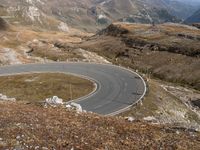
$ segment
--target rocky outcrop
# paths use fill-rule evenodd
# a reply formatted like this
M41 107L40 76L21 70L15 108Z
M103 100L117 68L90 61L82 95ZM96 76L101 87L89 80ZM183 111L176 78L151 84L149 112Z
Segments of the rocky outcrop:
M104 35L116 36L120 36L124 34L128 34L130 32L128 30L123 28L119 25L112 24L110 25L105 29L99 32L98 34L101 35L106 34Z
M192 25L192 26L197 27L199 30L200 28L200 23L195 23L193 24Z
M4 19L0 17L0 30L7 30L8 28L8 24Z

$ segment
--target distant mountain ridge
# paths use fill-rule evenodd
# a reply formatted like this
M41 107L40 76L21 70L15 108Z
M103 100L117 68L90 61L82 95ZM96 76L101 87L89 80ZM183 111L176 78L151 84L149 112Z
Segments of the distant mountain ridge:
M200 5L200 1L198 2L194 2L187 0L163 0L167 6L169 12L175 16L183 20L187 19L189 17L198 9Z
M171 0L132 0L72 0L74 1L68 0L1 0L0 12L0 16L2 16L12 23L22 25L20 24L41 27L48 30L48 29L59 30L67 32L69 29L69 27L73 27L78 28L89 31L95 31L104 27L115 21L130 22L149 23L156 22L154 23L173 22L180 22L176 14L176 8L171 8ZM182 10L179 11L182 12Z
M185 20L185 23L200 23L200 9L197 11L191 16Z

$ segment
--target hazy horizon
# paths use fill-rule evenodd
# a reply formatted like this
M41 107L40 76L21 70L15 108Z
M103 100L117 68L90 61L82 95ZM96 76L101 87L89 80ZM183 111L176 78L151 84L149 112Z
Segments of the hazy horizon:
M194 3L199 2L200 4L200 0L177 0L175 1L179 1L192 2L196 2Z

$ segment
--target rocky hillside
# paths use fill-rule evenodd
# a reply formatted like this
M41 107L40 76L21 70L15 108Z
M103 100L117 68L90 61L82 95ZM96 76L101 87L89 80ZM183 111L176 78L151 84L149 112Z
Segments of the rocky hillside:
M183 44L179 46L175 44L171 45L174 43L168 43L168 41L159 41L162 39L157 39L157 38L153 36L162 36L163 33L162 28L164 28L166 36L165 38L170 38L168 37L167 36L173 36L176 38L182 38L188 40L192 40L196 42L200 41L200 34L199 36L200 31L197 29L188 26L184 26L177 24L173 24L153 25L141 25L141 28L147 27L146 28L146 33L135 33L134 29L134 25L138 27L140 27L140 25L138 24L120 24L114 23L104 30L98 33L101 35L107 35L123 37L126 35L131 38L127 39L124 39L124 41L127 45L131 47L136 46L143 46L147 44L153 44L150 46L157 47L155 50L162 51L167 51L181 54L193 57L199 57L200 55L199 43L197 43L192 47L188 45L185 44L187 43L182 43L182 41L179 42ZM171 30L181 30L177 33L168 33L166 29ZM183 33L188 30L185 29L187 29L194 32L196 31L196 33ZM150 36L145 38L145 37L141 34L149 35ZM161 34L159 35L156 34Z
M187 19L184 21L187 23L200 23L200 9L197 11L191 16Z
M2 0L0 6L0 16L5 19L9 22L15 25L24 25L33 26L48 30L58 30L66 32L69 30L68 25L63 22L50 15L47 14L40 9L41 6L42 8L45 4L45 2L40 0L34 1L29 0L17 1L12 0L6 1Z
M107 20L116 21L134 22L147 23L158 22L156 23L167 22L174 22L179 21L169 13L166 8L162 1L155 0L149 1L129 0L123 0L125 1L117 0L106 0L108 1L103 1L94 7L93 6L93 10L94 12L101 11L102 15L104 16L104 20L107 19Z
M185 84L189 85L197 89L200 89L199 67L200 65L200 30L194 27L187 26L178 24L169 24L156 25L138 24L134 24L114 23L104 30L100 32L95 36L91 37L81 44L82 47L91 51L95 51L99 54L104 56L114 63L118 64L122 64L128 67L131 67L145 73L150 74L161 79L178 83Z
M75 112L66 110L66 108L43 108L31 105L27 105L16 103L4 103L0 102L0 129L1 133L0 138L0 149L40 149L44 150L51 149L85 149L89 150L98 149L122 149L126 150L141 149L148 149L152 148L157 149L192 149L196 150L200 148L199 140L200 136L199 133L193 130L181 128L174 126L152 125L146 122L126 120L124 118L110 117L103 117L93 114L84 113L80 114Z
M0 9L0 16L5 18L10 22L17 24L29 25L33 26L33 25L45 28L46 29L51 29L64 31L68 31L68 26L74 27L90 31L96 31L96 30L106 26L112 22L117 20L122 21L134 22L149 23L155 22L159 23L164 22L175 22L180 21L170 13L169 14L168 7L163 1L153 0L149 1L129 0L86 0L82 1L76 0L72 1L68 0L34 0L1 0Z

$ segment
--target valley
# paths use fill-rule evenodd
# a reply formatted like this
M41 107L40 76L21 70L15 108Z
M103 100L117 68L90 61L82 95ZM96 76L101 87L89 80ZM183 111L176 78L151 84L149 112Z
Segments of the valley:
M0 0L0 71L10 73L27 71L29 74L9 76L0 76L0 149L40 149L44 150L51 149L111 149L199 149L200 131L200 46L199 12L200 3L176 0L154 0L150 1L128 0L76 0L72 1L66 0ZM47 105L44 100L55 96L64 100L64 105ZM67 73L67 69L80 75L84 74L88 77L93 77L95 84L83 78L59 73L60 70ZM75 105L80 104L82 108L78 110L67 103L76 98ZM146 82L143 90L139 80ZM96 91L87 96L95 87ZM142 91L146 92L143 98ZM45 72L46 69L52 73ZM73 98L70 97L73 92Z

